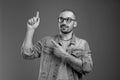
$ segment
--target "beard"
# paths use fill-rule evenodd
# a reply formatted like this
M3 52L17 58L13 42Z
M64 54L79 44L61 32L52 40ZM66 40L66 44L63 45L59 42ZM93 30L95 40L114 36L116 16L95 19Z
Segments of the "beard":
M73 31L73 29L70 29L69 26L63 25L61 25L60 28L61 33L66 34L67 34Z
M72 30L68 31L62 31L61 29L61 33L66 34L70 33L71 31L72 33Z

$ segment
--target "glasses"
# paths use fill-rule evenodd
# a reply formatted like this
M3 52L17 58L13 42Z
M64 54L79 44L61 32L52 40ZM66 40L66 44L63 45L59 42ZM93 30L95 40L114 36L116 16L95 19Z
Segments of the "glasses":
M60 17L59 16L58 21L59 23L63 23L65 19L66 23L70 24L68 23L71 23L73 21L74 21L76 20L69 17L66 18Z

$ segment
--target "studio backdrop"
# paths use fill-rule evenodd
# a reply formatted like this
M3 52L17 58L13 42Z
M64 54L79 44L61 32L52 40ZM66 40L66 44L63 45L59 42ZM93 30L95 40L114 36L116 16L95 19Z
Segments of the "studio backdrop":
M26 24L28 20L29 19L36 15L36 12L39 11L40 13L40 17L41 19L40 24L35 33L34 39L33 43L40 39L46 36L51 36L59 33L58 25L58 21L57 19L60 12L64 9L71 9L75 11L78 23L78 27L75 30L75 35L79 37L84 39L88 41L89 44L92 51L92 56L94 64L94 66L92 72L87 75L85 79L92 80L119 80L119 67L120 69L119 63L120 65L119 58L119 50L118 52L119 46L119 25L120 14L119 5L119 1L113 0L4 0L0 1L0 80L37 80L39 71L39 60L41 59L31 60L24 60L20 52L21 52L21 46L25 37L27 26Z

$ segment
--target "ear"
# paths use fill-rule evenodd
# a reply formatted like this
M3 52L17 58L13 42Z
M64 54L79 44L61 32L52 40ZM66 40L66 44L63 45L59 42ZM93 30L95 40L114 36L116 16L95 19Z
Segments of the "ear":
M77 23L78 22L74 21L74 27L77 27Z

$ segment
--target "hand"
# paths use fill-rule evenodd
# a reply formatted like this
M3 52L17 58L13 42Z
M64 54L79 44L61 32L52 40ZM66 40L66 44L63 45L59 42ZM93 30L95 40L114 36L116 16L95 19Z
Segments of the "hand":
M53 40L51 42L55 45L54 50L55 51L54 54L59 57L66 58L64 57L68 56L67 52L60 46Z
M36 16L28 20L27 25L28 28L32 29L36 29L38 26L40 22L39 13L39 11L37 11Z

